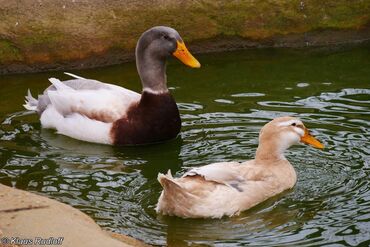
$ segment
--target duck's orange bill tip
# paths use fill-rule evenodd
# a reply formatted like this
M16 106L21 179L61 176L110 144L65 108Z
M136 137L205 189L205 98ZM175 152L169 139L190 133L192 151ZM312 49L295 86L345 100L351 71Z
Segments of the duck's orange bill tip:
M191 53L188 50L183 42L177 41L177 48L175 52L173 52L173 55L186 65L193 68L200 68L201 66L197 59L193 57Z
M301 142L306 143L304 144L308 144L316 148L323 149L324 147L324 145L311 135L310 134L306 129L304 136L302 137L301 138Z

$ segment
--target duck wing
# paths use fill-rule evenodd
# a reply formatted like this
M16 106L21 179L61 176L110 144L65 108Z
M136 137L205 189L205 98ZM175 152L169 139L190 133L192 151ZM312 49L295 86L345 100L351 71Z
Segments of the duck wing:
M97 80L89 79L78 76L71 73L64 72L64 74L66 74L76 79L74 79L63 81L61 81L61 82L69 87L74 89L77 90L90 90L109 89L119 91L125 94L133 96L138 95L136 92L126 89L122 87L111 84L101 82ZM51 84L47 89L45 89L44 93L50 90L56 90L56 89L55 85Z
M124 116L131 105L139 101L141 96L137 93L127 89L114 85L100 82L95 80L87 79L73 75L76 79L65 81L61 81L55 78L50 78L49 81L53 84L45 90L43 95L39 95L36 109L40 114L51 104L61 115L66 116L75 113L85 116L92 119L104 122L113 122ZM33 96L29 94L26 98L29 102L34 102L36 101L31 101Z
M198 175L203 177L206 181L211 181L231 187L239 191L242 191L240 186L246 182L246 179L240 175L239 169L242 164L238 162L221 162L219 163L215 163L208 165L192 169L184 174L183 177L197 176Z

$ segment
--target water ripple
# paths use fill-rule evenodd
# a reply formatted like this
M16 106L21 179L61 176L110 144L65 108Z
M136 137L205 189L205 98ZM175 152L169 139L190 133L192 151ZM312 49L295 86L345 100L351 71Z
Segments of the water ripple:
M243 73L241 78L229 82L226 89L213 82L189 97L188 93L196 84L181 83L181 90L175 90L176 97L181 99L178 104L183 124L180 136L175 140L162 144L143 147L114 147L85 143L55 134L52 130L41 129L37 116L18 110L0 116L0 182L17 188L38 192L78 208L92 217L104 228L129 235L155 245L181 246L209 245L214 246L349 246L367 246L370 242L370 121L370 89L366 89L364 83L357 87L345 83L338 85L337 70L332 77L316 83L317 77L310 80L292 78L290 83L265 77L267 73L258 74L257 78L266 78L260 83L246 83L244 77L248 78L248 73ZM241 161L253 158L258 144L258 134L261 127L273 118L287 115L296 116L302 119L315 136L326 144L324 151L301 145L288 149L287 157L296 169L299 180L294 188L232 218L191 220L157 215L154 210L161 188L156 179L158 172L165 172L170 168L175 175L181 175L190 168L220 161ZM254 71L258 69L248 60L241 64L240 73L252 66ZM287 72L279 75L288 80L291 75ZM264 85L271 80L274 84ZM288 66L283 64L282 72ZM358 81L357 72L353 77Z

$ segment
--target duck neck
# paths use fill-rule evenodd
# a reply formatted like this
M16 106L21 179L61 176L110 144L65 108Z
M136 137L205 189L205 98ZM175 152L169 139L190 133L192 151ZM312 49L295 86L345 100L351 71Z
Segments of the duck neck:
M143 87L143 91L149 92L155 94L162 94L168 92L166 74L166 57L160 57L156 56L150 51L150 46L145 49L141 49L138 44L136 51L136 64L137 68Z
M281 160L286 160L285 156L284 155L285 148L281 148L275 141L269 141L268 143L260 142L260 143L257 149L255 158L258 164L259 163L263 164L270 163L275 163Z

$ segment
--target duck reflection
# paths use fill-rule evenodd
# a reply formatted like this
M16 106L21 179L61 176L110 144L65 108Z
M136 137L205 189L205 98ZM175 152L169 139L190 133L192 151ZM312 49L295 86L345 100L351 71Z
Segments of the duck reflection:
M151 180L157 177L158 172L165 172L169 169L175 172L181 168L182 161L179 157L182 144L182 140L180 136L173 140L163 143L138 146L128 146L123 147L94 144L83 142L53 133L53 131L41 129L41 137L44 145L49 146L40 155L49 155L62 156L64 165L78 169L102 169L106 170L126 172L130 173L138 170L146 179Z
M286 232L286 242L297 241L296 236L289 240L289 233L302 230L303 226L317 215L317 213L325 208L325 204L324 200L319 198L308 201L298 201L290 198L288 195L295 192L291 190L274 197L257 206L238 215L230 218L225 217L220 219L183 219L176 217L162 216L158 216L159 221L167 225L167 246L209 246L210 242L214 242L212 246L217 245L217 240L222 240L223 243L242 243L249 244L252 242L257 245L261 244L266 246L270 239L258 239L262 231L267 233L262 235L271 237L278 236L283 238ZM307 235L301 235L302 239Z

